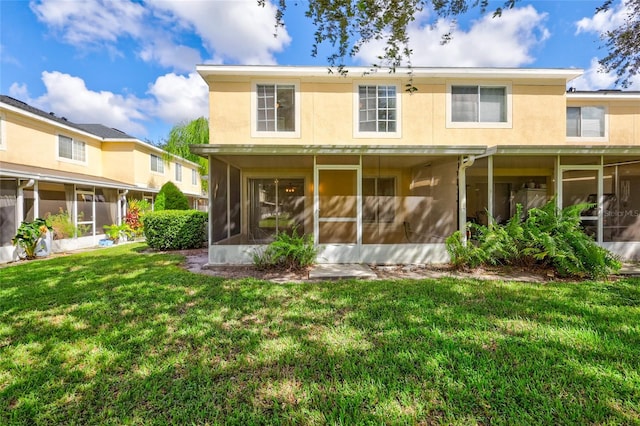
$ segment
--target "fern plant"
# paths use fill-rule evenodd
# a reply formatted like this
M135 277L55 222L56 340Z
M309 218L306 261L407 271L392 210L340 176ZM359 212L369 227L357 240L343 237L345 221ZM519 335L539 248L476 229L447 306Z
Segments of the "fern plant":
M275 240L263 249L255 252L253 256L254 265L260 269L271 269L302 270L314 264L316 258L317 251L313 243L312 235L298 235L295 227L290 234L282 232L277 234Z
M489 226L469 224L469 229L475 239L466 245L462 244L461 233L456 232L446 240L446 246L454 266L474 268L481 265L507 265L530 266L535 265L554 268L560 276L570 276L596 278L603 278L622 267L620 261L609 251L597 245L595 241L585 233L581 226L580 218L581 212L595 205L584 203L570 206L558 211L554 199L542 207L529 210L527 218L522 220L522 206L518 205L514 216L504 225L494 224L492 220Z

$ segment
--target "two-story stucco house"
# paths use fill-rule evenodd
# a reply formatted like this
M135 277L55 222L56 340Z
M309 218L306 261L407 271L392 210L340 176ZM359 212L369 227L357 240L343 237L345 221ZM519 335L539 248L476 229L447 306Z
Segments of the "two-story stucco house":
M444 239L473 220L485 224L490 216L500 223L513 215L518 202L527 210L555 198L560 208L586 201L598 203L600 208L584 212L584 226L600 244L627 258L640 257L640 196L632 194L640 190L640 92L603 91L583 93L565 89L583 71L575 69L427 68L386 70L349 67L345 76L323 67L249 66L201 65L196 68L209 87L211 144L192 147L192 151L209 158L210 236L209 263L251 263L253 250L272 240L276 233L293 230L312 235L319 249L318 262L422 263L448 261ZM412 93L406 91L408 83L418 90Z
M198 164L174 156L167 162L164 151L125 133L99 124L77 124L7 96L0 96L0 263L14 259L15 251L11 242L20 223L62 212L70 217L77 229L74 237L54 242L54 251L95 246L104 235L104 225L119 224L126 212L128 199L147 199L151 204L163 184L172 180L189 199L194 208L205 208L206 198L202 192L201 178Z

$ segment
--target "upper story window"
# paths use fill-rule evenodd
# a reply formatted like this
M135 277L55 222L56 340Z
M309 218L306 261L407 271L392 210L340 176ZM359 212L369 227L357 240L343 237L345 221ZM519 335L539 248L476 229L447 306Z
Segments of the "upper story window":
M511 85L482 85L462 84L460 85L449 85L448 96L447 127L478 128L502 128L511 127Z
M69 137L58 135L58 156L60 159L64 159L86 163L86 146L85 142L75 140Z
M584 106L582 107L567 107L566 116L566 136L569 138L606 138L605 118L606 112L604 107L600 106Z
M255 84L252 99L252 107L253 111L252 118L252 136L257 137L299 137L300 118L299 109L299 92L297 83L286 83L259 83Z
M363 85L359 83L356 90L356 103L357 107L355 121L356 125L354 137L400 137L400 121L399 117L400 105L400 99L396 85L372 84Z
M175 163L175 179L177 182L181 182L182 180L182 165L178 163Z
M164 173L164 163L161 157L153 154L150 154L150 167L152 172L163 173Z
M197 175L197 171L194 169L192 169L191 172L191 181L192 185L197 185L198 183Z

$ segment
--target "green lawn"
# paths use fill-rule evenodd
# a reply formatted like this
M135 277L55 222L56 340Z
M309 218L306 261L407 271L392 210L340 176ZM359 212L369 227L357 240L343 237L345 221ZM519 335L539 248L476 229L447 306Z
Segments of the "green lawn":
M192 274L179 268L180 256L139 252L145 245L135 244L0 268L0 424L240 424L551 424L640 424L640 281L529 284L512 282L463 280L350 281L285 285L251 280L232 281Z

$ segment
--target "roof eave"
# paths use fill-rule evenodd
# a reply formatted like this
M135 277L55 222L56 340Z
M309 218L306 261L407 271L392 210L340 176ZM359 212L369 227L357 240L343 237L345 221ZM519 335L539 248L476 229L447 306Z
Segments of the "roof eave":
M480 155L486 151L486 146L440 146L392 145L345 145L341 146L329 145L277 145L277 152L274 152L274 146L238 144L204 144L202 145L190 145L190 151L205 158L211 155L253 155L257 156L270 155L337 155L411 155L419 154L424 155Z
M196 70L203 78L219 76L283 77L322 77L329 78L333 77L342 78L348 77L353 78L379 78L389 74L397 76L432 78L487 78L529 79L533 78L540 79L561 79L568 82L583 74L583 69L519 68L457 68L407 67L391 69L387 68L357 67L345 67L342 73L336 68L329 67L283 66L252 66L230 65L197 65Z

